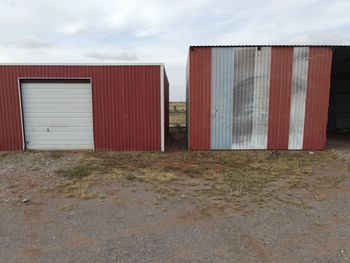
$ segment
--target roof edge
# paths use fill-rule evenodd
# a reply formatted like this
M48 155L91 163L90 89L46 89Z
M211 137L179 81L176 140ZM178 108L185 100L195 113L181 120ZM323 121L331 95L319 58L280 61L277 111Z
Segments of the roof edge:
M165 63L53 63L47 62L49 63L41 62L28 63L26 62L0 62L0 66L161 66L165 67Z
M340 45L320 44L318 45L314 44L294 44L296 45L290 44L281 45L273 44L270 45L266 44L260 44L262 45L257 44L255 45L190 45L189 48L208 48L223 47L221 48L230 47L350 47L350 45Z

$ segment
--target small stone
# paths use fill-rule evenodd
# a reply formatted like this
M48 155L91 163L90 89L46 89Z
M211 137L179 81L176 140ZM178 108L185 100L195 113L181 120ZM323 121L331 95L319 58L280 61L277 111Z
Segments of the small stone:
M23 198L22 201L22 203L28 203L30 200L26 198Z
M314 155L314 152L310 151L309 153L310 155Z

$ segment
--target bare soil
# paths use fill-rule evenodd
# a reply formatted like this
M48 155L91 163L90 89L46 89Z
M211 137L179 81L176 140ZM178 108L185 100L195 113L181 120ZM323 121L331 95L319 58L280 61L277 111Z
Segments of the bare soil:
M172 132L168 145L170 150L166 153L46 152L0 153L0 262L350 262L350 143L338 137L330 138L327 151L317 152L257 151L223 152L190 152L183 149L179 141L184 140L185 130L177 129Z

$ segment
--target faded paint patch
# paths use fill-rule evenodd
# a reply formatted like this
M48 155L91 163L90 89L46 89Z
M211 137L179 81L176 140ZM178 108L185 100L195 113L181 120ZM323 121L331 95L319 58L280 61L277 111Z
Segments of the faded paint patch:
M233 108L233 114L232 149L246 149L251 148L251 142L253 127L253 116L254 94L254 81L255 63L256 47L252 48L235 48L234 61L234 75Z

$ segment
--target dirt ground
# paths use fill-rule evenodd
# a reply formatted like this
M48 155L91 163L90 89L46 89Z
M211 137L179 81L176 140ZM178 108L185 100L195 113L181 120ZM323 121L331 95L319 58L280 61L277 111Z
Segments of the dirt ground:
M187 152L178 141L184 140L185 134L183 130L172 131L167 153L103 153L81 152L44 152L0 153L0 262L186 262L350 262L350 141L347 135L330 137L326 151L318 152L254 151L226 152Z

